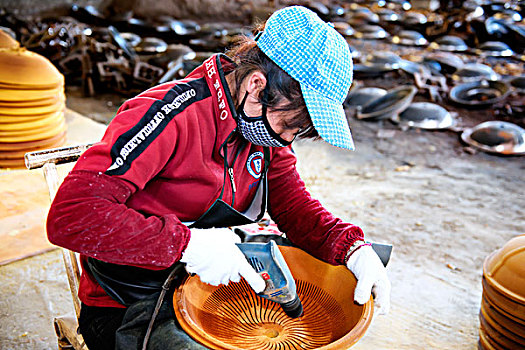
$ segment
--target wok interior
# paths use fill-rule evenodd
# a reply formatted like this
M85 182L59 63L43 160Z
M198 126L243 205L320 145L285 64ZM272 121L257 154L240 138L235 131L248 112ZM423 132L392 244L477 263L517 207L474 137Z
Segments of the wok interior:
M363 109L363 114L384 109L395 105L401 101L410 94L410 89L405 90L397 91L396 92L387 94L373 101L366 105Z
M472 132L471 136L472 139L482 144L490 146L496 146L501 144L515 141L515 138L513 134L507 131L503 130L499 130L492 128L483 128Z
M353 303L353 293L356 281L352 273L343 266L333 266L316 259L301 250L291 247L280 247L282 253L289 266L297 285L297 291L304 308L304 316L294 319L285 315L279 304L257 296L244 280L239 283L231 283L226 286L216 287L202 283L197 276L189 277L178 290L174 297L175 310L182 327L195 339L205 345L219 349L283 349L287 348L320 349L339 349L348 348L359 340L364 334L371 320L372 299L363 306Z

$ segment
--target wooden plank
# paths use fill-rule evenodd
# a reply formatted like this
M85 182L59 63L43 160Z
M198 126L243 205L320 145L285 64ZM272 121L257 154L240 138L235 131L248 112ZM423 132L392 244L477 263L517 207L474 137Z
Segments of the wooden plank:
M0 173L0 239L2 243L0 247L0 266L11 262L55 249L47 240L44 223L50 205L48 190L40 172L31 173L25 169Z
M30 170L24 169L9 170L0 168L0 243L0 266L22 259L37 255L57 248L48 242L45 230L45 223L50 204L49 191L41 169ZM70 110L66 110L65 117L68 128L66 145L75 145L99 141L107 127ZM72 168L74 164L64 164L57 166L59 176L63 177Z

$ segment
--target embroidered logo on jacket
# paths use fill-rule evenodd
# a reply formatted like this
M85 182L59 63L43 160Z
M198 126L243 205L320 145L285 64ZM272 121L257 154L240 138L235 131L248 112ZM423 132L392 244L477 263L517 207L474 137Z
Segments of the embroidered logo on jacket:
M261 152L256 152L252 154L248 157L247 164L246 164L248 172L256 179L260 178L263 164L263 153Z

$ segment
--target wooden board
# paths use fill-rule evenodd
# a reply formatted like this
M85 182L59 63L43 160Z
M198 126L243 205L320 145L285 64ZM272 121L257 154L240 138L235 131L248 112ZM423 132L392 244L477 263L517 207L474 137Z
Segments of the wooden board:
M22 259L56 249L47 239L45 228L45 223L50 204L48 189L41 169L30 170L20 169L12 170L0 168L0 266ZM70 110L66 110L65 116L68 128L66 145L74 145L99 141L107 127ZM59 176L65 176L73 164L58 165Z
M48 241L46 237L44 224L49 206L49 197L46 185L41 171L32 172L25 170L19 170L0 173L0 239L2 243L0 247L0 265L55 249Z

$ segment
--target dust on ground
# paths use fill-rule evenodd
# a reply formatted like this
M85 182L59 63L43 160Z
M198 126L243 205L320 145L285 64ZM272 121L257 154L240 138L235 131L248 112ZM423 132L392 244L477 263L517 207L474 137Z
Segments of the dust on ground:
M389 315L376 317L365 336L354 349L477 349L482 267L485 258L515 235L522 234L525 226L525 197L523 193L525 162L523 157L502 157L479 152L466 152L457 132L441 131L401 130L388 121L368 122L349 118L356 145L355 153L339 149L322 142L296 142L294 147L299 159L298 168L310 192L337 216L361 226L369 240L392 243L395 247L387 270L392 283L392 305ZM71 312L72 306L59 250L0 267L0 349L56 349L56 342L52 322L54 316ZM119 103L120 97L88 99L79 97L78 92L69 91L68 107L92 118L111 118ZM475 117L467 121L475 125Z

